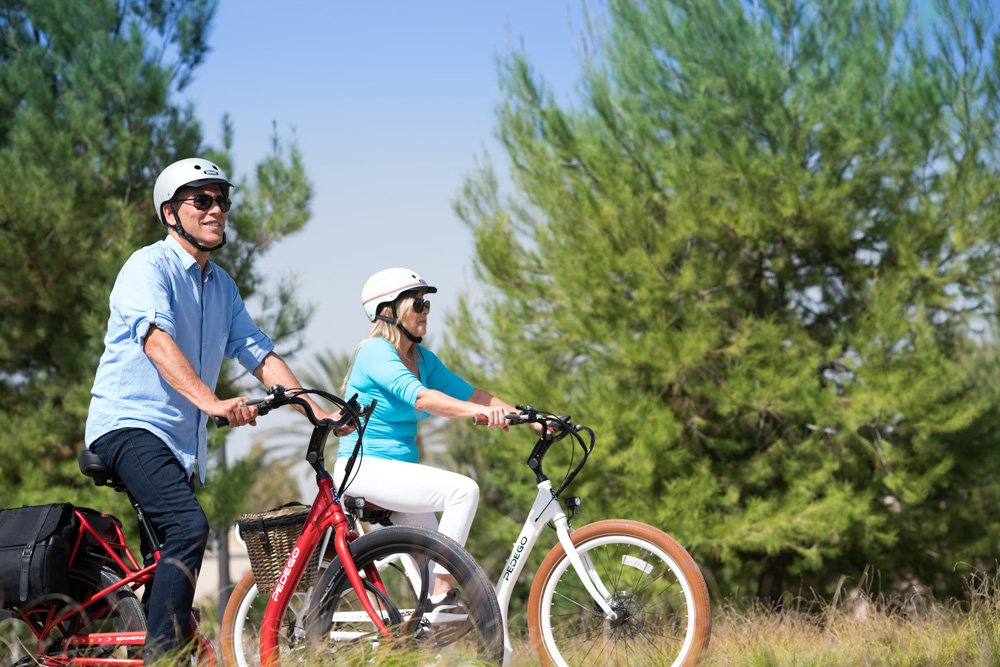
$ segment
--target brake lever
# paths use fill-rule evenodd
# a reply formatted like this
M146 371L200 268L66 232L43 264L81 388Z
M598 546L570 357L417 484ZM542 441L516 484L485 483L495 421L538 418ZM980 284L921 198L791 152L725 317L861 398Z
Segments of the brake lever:
M341 419L330 420L335 426L340 427L352 421L359 422L360 417L363 413L363 409L357 401L358 394L356 392L344 405L341 409Z

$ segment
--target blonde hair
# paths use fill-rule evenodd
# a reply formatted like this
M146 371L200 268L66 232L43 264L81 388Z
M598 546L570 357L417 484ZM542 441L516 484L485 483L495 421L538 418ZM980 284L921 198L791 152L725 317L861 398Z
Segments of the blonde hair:
M388 340L400 358L404 358L401 349L405 334L395 324L382 320L376 319L367 335L356 345L340 391L344 394L349 379L359 350L368 340L375 338L382 338ZM423 290L411 290L396 298L396 314L397 322L404 313L411 311L416 298L423 298L424 294ZM389 318L393 316L392 303L386 303L380 307L377 314ZM419 346L415 344L411 347L412 359L415 363L419 358Z

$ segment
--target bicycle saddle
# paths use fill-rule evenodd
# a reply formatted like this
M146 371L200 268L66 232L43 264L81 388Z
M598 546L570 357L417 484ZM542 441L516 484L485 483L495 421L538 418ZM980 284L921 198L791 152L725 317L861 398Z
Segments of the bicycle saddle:
M93 452L88 449L84 449L79 452L78 457L78 462L81 472L92 479L96 486L108 486L117 491L122 491L125 487L121 480L114 475L105 465L101 459Z

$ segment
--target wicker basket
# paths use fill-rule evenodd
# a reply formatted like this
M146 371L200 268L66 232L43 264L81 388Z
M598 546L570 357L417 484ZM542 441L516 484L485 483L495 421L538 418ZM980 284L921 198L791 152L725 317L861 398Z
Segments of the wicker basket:
M241 515L236 523L241 537L246 545L252 570L260 592L269 595L273 589L287 561L296 540L301 533L311 508L306 505L294 504L260 513ZM304 589L313 586L317 577L319 549L314 550L299 586Z

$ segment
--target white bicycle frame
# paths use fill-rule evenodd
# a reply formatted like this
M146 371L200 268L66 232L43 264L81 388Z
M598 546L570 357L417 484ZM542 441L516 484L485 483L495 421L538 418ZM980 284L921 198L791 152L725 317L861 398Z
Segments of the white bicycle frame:
M504 665L509 665L513 649L508 626L509 604L516 584L528 558L546 525L551 522L554 526L559 540L572 566L586 589L603 612L607 620L615 620L617 616L608 603L611 594L601 580L588 556L580 556L571 540L569 519L559 499L553 494L551 481L547 479L537 484L538 492L530 511L495 586L495 590L501 612L504 634ZM416 568L414 563L404 562L403 567L413 586L419 587L420 576L413 573ZM337 618L343 621L353 620L362 622L368 617L362 612L338 613ZM405 615L414 610L400 610Z
M596 603L603 611L607 620L614 620L617 616L607 601L612 596L602 582L588 556L581 557L571 540L569 519L559 499L553 494L551 481L546 479L538 483L538 493L527 518L495 587L496 594L501 611L504 633L504 665L509 665L512 651L508 627L508 610L514 587L523 569L529 555L546 525L551 522L554 526L560 543L579 578Z

